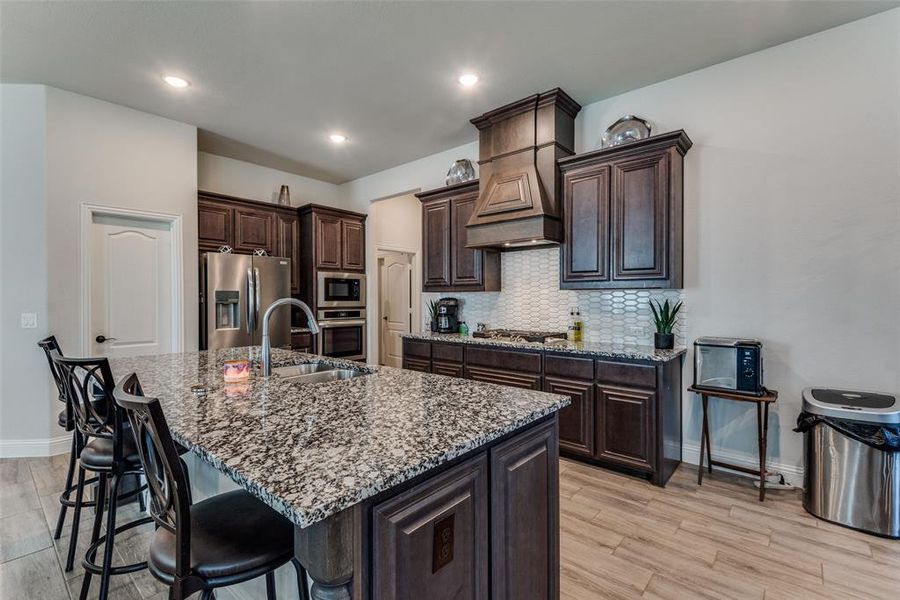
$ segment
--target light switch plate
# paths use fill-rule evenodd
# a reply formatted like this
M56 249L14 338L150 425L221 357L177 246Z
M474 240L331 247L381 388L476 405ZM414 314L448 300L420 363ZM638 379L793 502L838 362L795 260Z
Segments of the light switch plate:
M28 329L37 328L37 314L29 312L30 313L21 313L20 318L20 327L24 329Z

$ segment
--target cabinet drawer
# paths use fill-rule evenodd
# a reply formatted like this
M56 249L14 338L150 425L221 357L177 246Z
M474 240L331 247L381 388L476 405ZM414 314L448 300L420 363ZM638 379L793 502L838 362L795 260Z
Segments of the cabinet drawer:
M467 366L465 371L466 378L477 381L527 389L540 390L542 377L538 374L525 373L473 366Z
M651 388L656 388L656 370L654 366L596 360L596 378L600 384L605 384Z
M430 360L413 357L408 357L404 356L402 363L402 368L409 370L424 372L431 372L431 364Z
M546 375L593 381L594 377L594 360L590 358L582 358L558 356L547 354L544 358L544 371Z
M541 354L503 350L495 348L482 348L473 346L468 348L466 352L466 360L467 366L478 366L499 369L503 371L518 371L530 373L541 373Z
M432 373L442 375L453 377L462 378L464 377L464 372L463 365L460 363L446 362L435 359L432 363Z
M313 346L312 333L299 333L291 335L291 348L294 350L304 352L310 352Z
M463 346L458 344L436 343L432 343L432 358L435 360L440 360L445 362L462 363L463 361Z
M403 353L404 357L408 356L412 356L430 359L431 357L431 343L423 341L407 339L404 339L403 344Z

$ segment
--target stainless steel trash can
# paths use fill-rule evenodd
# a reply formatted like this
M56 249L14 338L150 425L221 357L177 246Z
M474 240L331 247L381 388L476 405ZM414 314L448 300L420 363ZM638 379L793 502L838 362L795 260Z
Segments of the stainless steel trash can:
M814 516L834 523L881 536L900 538L900 428L900 407L895 396L888 394L819 388L809 388L803 391L803 412L798 429L805 432L805 469L804 508Z

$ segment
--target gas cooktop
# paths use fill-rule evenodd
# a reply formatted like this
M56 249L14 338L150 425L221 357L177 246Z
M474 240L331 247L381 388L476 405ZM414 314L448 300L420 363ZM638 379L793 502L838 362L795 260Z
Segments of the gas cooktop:
M545 343L551 339L566 339L567 335L565 332L546 332L500 329L489 329L481 331L475 331L472 335L477 338L486 338L506 341L529 342Z

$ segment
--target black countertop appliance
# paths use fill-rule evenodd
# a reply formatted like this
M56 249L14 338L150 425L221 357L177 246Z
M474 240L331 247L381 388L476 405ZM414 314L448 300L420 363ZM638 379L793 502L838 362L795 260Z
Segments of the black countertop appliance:
M459 325L459 299L447 297L438 300L437 307L437 312L438 332L443 333L457 333Z

